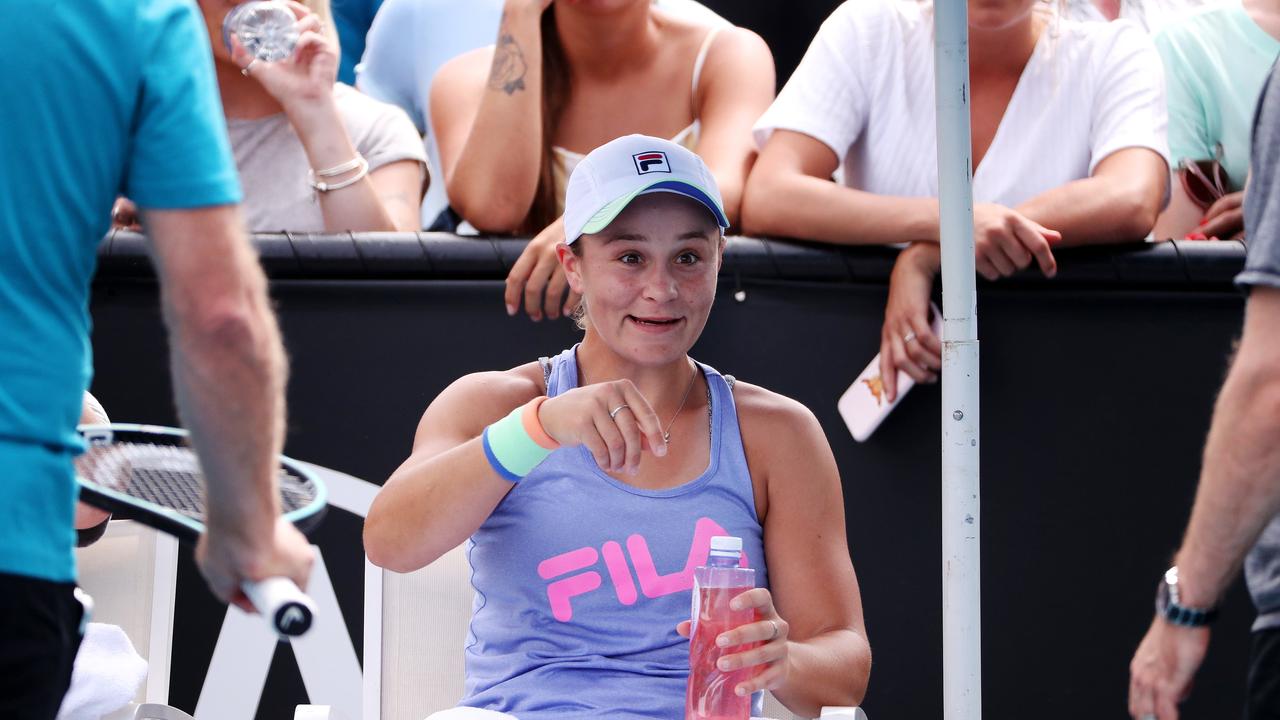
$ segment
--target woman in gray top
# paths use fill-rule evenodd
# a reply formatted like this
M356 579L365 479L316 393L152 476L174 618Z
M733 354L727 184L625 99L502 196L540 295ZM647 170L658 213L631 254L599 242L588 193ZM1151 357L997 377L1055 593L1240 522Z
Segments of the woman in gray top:
M198 1L210 35L222 104L244 195L243 207L251 231L357 232L418 230L426 158L415 128L402 110L362 95L349 86L335 82L339 51L326 0L287 3L298 18L300 34L293 56L276 64L255 59L237 44L234 50L223 45L221 27L226 14L239 2L231 0L202 0ZM124 201L117 206L114 219L117 226L132 224L130 208Z

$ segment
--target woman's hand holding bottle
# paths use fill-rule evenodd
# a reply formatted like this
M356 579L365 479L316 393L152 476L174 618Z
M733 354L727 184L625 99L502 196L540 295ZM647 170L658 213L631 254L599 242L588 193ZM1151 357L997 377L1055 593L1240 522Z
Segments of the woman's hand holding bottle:
M233 62L246 70L245 74L254 79L273 97L281 103L292 122L317 107L332 103L332 94L337 75L339 56L337 45L325 32L319 20L306 6L292 0L281 0L297 17L298 39L293 53L288 59L277 62L257 61L233 34L229 39Z
M753 610L755 620L722 633L717 638L717 646L724 648L750 647L745 650L721 656L717 664L718 669L725 672L753 669L750 679L738 684L734 693L742 697L758 691L775 689L785 684L789 671L789 625L776 611L769 588L755 588L742 592L729 602L733 611ZM690 637L691 621L683 621L676 626L677 633L684 637Z

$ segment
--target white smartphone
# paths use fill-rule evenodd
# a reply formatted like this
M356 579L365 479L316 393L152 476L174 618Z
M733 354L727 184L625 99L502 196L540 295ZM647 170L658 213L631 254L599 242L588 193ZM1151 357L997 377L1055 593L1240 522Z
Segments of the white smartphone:
M897 396L891 403L885 396L880 367L880 354L877 353L838 400L837 406L841 416L856 441L863 442L871 435L914 385L914 380L900 369L897 373ZM942 312L931 302L931 326L935 335L941 337L942 327Z

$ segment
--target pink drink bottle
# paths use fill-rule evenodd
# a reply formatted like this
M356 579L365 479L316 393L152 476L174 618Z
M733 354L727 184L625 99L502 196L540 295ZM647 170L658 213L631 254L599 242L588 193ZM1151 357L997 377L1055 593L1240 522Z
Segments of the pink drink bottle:
M749 679L755 672L750 669L723 672L716 664L721 657L750 649L754 644L720 648L715 641L720 634L755 620L755 609L730 610L730 601L739 594L755 587L755 570L740 566L742 539L735 537L718 536L711 539L711 548L707 565L695 568L690 636L690 668L686 700L686 720L750 720L751 695L739 696L734 692L738 684Z

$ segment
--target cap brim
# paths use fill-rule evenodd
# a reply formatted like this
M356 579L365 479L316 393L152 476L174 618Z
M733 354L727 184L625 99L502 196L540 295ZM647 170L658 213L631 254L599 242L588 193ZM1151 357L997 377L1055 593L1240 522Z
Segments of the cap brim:
M723 210L706 189L683 181L665 180L642 187L607 204L595 213L582 227L581 234L593 234L603 231L637 196L657 192L669 192L686 196L699 202L710 210L720 228L727 229L729 224Z

